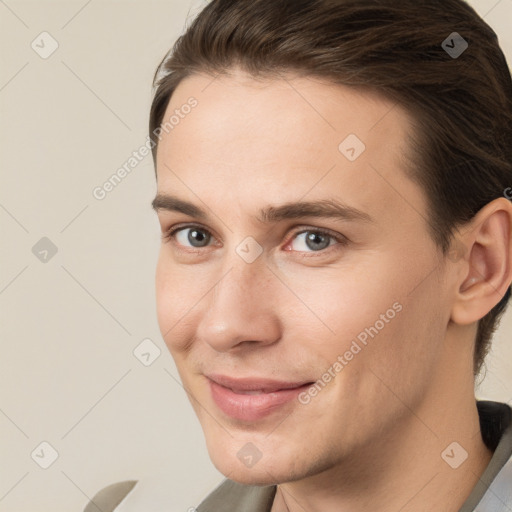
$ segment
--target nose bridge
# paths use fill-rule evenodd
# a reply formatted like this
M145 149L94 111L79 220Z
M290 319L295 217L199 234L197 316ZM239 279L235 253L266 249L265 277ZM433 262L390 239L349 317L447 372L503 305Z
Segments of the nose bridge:
M241 305L248 302L257 301L262 294L257 291L270 284L268 277L271 273L267 267L265 255L262 248L254 238L247 237L235 246L230 248L228 253L224 255L223 268L222 275L225 275L217 284L214 291L215 301L234 300Z
M218 351L224 351L245 341L268 343L272 342L279 337L278 320L273 309L271 299L272 293L269 288L271 284L270 273L262 256L249 263L237 253L233 252L231 257L225 259L222 271L222 276L214 286L205 301L205 308L198 327L198 337L208 343Z

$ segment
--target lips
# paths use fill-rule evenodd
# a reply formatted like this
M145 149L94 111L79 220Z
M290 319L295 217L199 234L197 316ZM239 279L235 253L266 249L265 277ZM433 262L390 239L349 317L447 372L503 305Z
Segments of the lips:
M206 376L211 380L222 386L230 389L236 393L245 394L252 394L249 392L269 393L284 390L297 388L309 384L313 383L313 381L301 381L297 382L285 381L280 381L269 379L244 377L246 378L232 378L227 376L215 374Z
M230 418L246 422L254 422L282 409L284 405L293 401L299 394L310 386L314 382L308 381L292 382L258 378L235 378L219 375L208 375L211 396L214 402L221 411Z

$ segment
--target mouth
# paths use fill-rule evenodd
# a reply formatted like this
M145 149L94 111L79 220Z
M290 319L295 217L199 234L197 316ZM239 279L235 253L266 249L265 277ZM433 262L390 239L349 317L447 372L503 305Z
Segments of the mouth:
M254 378L233 378L216 374L207 376L213 401L223 413L233 419L249 422L254 422L276 412L281 409L314 383L314 381L278 381L270 379Z

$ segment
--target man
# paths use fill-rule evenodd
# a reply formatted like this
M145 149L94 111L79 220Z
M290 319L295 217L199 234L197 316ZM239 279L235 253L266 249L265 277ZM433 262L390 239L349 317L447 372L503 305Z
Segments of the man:
M150 124L158 192L153 202L163 234L156 278L158 323L204 432L211 461L227 478L197 507L198 512L327 512L392 511L480 512L512 510L512 410L506 403L475 401L474 379L482 367L492 334L509 299L512 276L512 206L504 194L512 182L512 79L494 32L461 0L417 2L413 0L214 0L206 6L158 69ZM137 494L137 485L132 481L113 485L97 493L86 510L113 510Z

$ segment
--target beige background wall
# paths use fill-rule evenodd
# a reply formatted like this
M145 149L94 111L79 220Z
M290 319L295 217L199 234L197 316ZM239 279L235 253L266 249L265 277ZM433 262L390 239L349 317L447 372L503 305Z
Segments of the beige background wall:
M103 201L93 197L93 190L104 183L146 140L146 128L151 95L151 81L156 65L203 2L196 0L109 1L105 0L53 1L0 0L0 173L1 268L0 273L0 449L0 510L6 512L81 511L90 496L102 487L120 479L145 479L160 494L161 510L186 511L200 501L222 478L209 460L199 424L181 386L173 363L161 338L156 320L154 297L154 270L159 242L158 222L149 205L156 190L151 158L147 155ZM477 391L477 397L512 402L512 310L506 315L489 358L487 376ZM476 0L470 2L496 31L512 64L512 0ZM152 364L146 367L132 352L146 338L162 352ZM46 470L39 466L51 463L51 449L40 443L47 442L58 452L58 457Z

